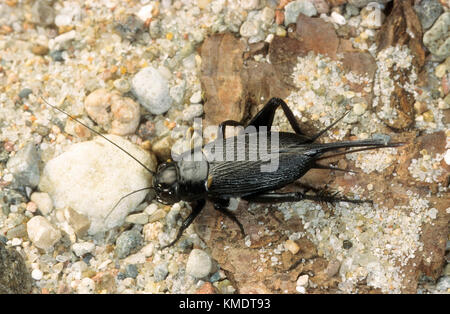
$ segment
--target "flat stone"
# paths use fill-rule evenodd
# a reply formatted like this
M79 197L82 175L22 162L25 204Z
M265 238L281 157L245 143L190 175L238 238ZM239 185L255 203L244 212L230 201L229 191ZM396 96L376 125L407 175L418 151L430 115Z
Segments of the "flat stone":
M300 14L297 20L297 25L295 37L302 42L304 49L308 51L311 50L318 54L326 54L332 58L336 58L336 54L339 44L339 40L332 24L326 22L320 18L312 18L302 14Z
M207 38L204 42L201 48L201 53L202 61L200 78L206 101L204 105L205 119L208 124L217 125L225 120L232 120L241 121L245 116L246 109L245 96L246 95L245 84L247 80L246 72L244 71L243 56L245 49L245 44L231 34L228 33L224 34L217 34Z

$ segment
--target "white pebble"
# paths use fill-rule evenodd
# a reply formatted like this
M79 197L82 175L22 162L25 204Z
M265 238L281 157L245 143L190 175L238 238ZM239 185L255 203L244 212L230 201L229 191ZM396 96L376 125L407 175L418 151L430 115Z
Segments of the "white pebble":
M309 277L308 275L302 275L301 277L300 275L296 282L297 286L306 287L307 287L308 283Z
M148 4L150 5L143 6L139 11L137 14L137 15L142 21L146 21L150 18L152 17L153 4Z
M296 289L296 291L300 293L301 294L305 294L306 292L306 291L305 287L301 286L297 286Z
M157 115L162 114L169 110L172 104L172 100L169 93L169 88L167 79L156 69L152 67L146 67L138 72L133 78L131 82L133 94L137 97L138 101L142 105L153 114Z
M201 91L198 91L194 93L190 98L190 102L194 104L200 103L201 99L202 99L201 95Z
M340 14L336 12L332 12L331 17L332 21L335 23L339 25L344 25L346 24L346 20L345 17Z
M212 261L209 255L205 252L199 249L193 249L190 254L186 266L186 273L196 278L202 278L207 276L211 272L213 265Z
M47 219L42 216L35 216L28 221L27 226L27 230L28 236L35 246L44 250L50 249L54 244L60 240L61 236L61 232L52 225Z
M33 201L37 206L41 213L45 216L49 214L50 214L53 209L53 203L51 198L48 193L34 192L30 197L31 201Z
M81 243L74 243L72 246L72 251L79 257L80 257L88 253L89 253L93 252L95 248L95 244L91 242L85 242Z
M90 278L83 278L81 281L81 282L77 288L77 292L80 294L90 294L94 293L95 289L95 282Z
M43 272L39 269L34 269L31 274L32 278L35 280L41 280L43 277Z

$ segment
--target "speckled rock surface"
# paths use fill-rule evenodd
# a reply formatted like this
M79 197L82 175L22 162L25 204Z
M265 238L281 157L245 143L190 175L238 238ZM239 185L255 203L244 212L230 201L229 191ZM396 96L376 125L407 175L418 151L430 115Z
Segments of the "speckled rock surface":
M29 270L28 270L23 256L12 248L6 248L3 243L0 242L0 294L26 294L31 292L32 282Z

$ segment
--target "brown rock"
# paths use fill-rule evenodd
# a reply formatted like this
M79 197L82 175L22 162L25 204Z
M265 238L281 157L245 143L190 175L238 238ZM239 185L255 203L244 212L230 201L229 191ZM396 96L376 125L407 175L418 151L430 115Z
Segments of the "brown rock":
M294 36L303 44L303 48L309 51L313 51L317 54L325 54L334 59L336 55L339 44L339 40L332 24L326 22L320 18L312 18L302 14L300 14L297 20L297 27Z
M201 48L202 63L201 72L201 81L205 96L206 101L204 108L206 123L216 125L225 120L232 120L241 121L245 118L246 110L246 94L245 83L248 79L244 69L243 54L245 50L245 44L230 33L214 35L206 39Z
M216 294L217 292L215 287L209 282L205 282L200 288L195 291L195 294Z
M275 36L269 48L269 57L270 61L273 66L279 80L287 88L295 88L290 74L297 63L298 57L304 56L309 52L302 42L294 38L282 37Z

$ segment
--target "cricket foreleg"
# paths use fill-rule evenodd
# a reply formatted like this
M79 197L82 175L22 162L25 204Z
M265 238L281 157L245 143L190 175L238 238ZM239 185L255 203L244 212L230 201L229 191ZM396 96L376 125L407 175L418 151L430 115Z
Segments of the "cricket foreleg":
M166 245L160 248L163 249L169 247L176 243L181 237L183 233L190 225L202 210L204 208L206 201L203 199L198 201L192 209L192 211L188 217L184 220L178 232L176 237L173 241Z

